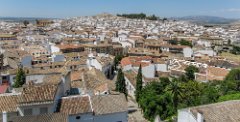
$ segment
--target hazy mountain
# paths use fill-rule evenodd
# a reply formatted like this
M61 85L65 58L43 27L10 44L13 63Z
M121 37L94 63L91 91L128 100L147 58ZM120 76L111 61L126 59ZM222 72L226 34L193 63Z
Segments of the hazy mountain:
M220 17L212 16L188 16L184 17L175 18L173 19L179 20L183 20L192 22L202 24L228 24L238 21L238 19L232 19Z
M0 17L0 21L13 22L24 22L22 21L26 20L32 23L33 23L38 19L54 19L52 18L37 18L31 17L33 18L29 17Z

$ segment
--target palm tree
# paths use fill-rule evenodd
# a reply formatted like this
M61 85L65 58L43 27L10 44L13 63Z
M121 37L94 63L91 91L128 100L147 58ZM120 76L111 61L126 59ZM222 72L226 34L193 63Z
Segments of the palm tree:
M168 91L173 95L173 99L174 109L177 110L179 98L182 97L183 88L182 87L180 81L176 78L174 78L170 83L168 87L165 89Z

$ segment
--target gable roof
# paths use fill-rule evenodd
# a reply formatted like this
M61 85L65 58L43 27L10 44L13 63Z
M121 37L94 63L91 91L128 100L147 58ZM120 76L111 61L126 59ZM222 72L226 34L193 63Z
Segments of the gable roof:
M208 76L208 80L224 80L224 78L228 75L229 71L229 70L223 68L213 67L209 67L207 68Z
M3 94L1 95L0 96L0 112L2 113L3 111L10 112L16 112L17 110L17 103L20 95L14 94Z
M137 73L131 70L126 71L124 72L124 76L130 81L134 88L136 88L136 81Z
M110 113L126 112L127 110L127 102L125 97L124 94L120 94L118 95L101 95L93 96L91 97L93 109L95 115L112 114Z
M34 104L49 103L53 103L58 86L56 85L30 85L25 87L24 87L21 95L20 96L19 102L19 106L22 106L30 104Z
M68 116L66 114L58 113L52 113L48 114L35 115L31 116L22 116L13 118L12 122L68 122Z
M54 74L52 75L48 75L43 78L43 84L47 84L58 85L62 80L62 75L60 74Z
M84 78L83 82L85 82L85 87L89 90L93 90L102 85L107 83L109 87L108 86L109 90L111 90L115 89L115 87L114 82L106 78L105 75L99 70L94 68L88 71L84 74Z
M60 112L63 113L70 115L80 114L84 113L88 113L92 112L91 106L90 104L90 100L89 96L74 96L70 97L66 97L61 99Z
M240 111L240 100L231 100L233 101L229 101L217 103L206 105L199 106L190 108L190 110L193 114L196 118L197 117L197 113L201 113L203 116L205 121L208 122L239 122L240 120L240 115L239 117Z

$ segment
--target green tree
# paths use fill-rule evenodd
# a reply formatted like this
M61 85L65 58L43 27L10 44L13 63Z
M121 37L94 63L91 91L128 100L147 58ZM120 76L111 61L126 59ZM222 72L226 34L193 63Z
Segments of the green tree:
M181 45L189 46L192 47L192 43L186 40L182 39L180 42Z
M217 84L216 86L211 84L212 83L206 83L202 85L204 86L204 88L202 92L201 100L201 104L205 104L212 103L216 102L220 96L220 89Z
M222 96L219 97L218 102L220 102L232 100L240 100L240 93L232 93L234 94L229 94Z
M164 88L168 85L169 85L171 81L170 81L168 77L160 77L159 79L161 83Z
M158 20L158 16L157 18L154 14L152 15L147 17L147 19L152 20Z
M119 64L123 57L123 55L116 55L114 58L114 68L115 70L118 64Z
M175 39L173 40L169 40L168 43L173 45L177 45L178 43L179 42Z
M240 54L240 47L238 46L233 46L233 48L230 52L233 54L238 55L236 54Z
M29 21L25 20L24 19L23 23L26 27L29 23Z
M169 19L166 18L164 18L162 19L163 23Z
M225 79L225 81L224 79L221 83L221 87L223 92L223 94L231 93L229 92L233 93L236 92L240 92L240 70L239 68L237 69L232 69L228 74Z
M14 88L17 88L22 87L22 86L25 82L25 76L26 78L25 73L23 70L23 68L18 68L17 74L16 75L16 79L13 85Z
M143 85L142 76L142 69L141 64L139 67L137 76L136 81L136 89L135 93L136 101L138 102L142 89L142 83Z
M198 68L192 65L188 66L185 70L185 74L187 79L190 80L194 80L195 78L195 72L198 72L200 70Z
M174 78L170 83L166 89L168 90L166 91L169 91L173 96L173 103L175 111L177 110L180 97L182 96L183 89L180 82L177 78Z
M188 82L184 82L182 85L182 90L183 88L182 92L184 93L182 97L181 103L181 107L185 107L197 105L200 105L201 101L201 97L203 92L204 87L200 82L189 80Z
M231 40L229 38L228 40L228 44L230 47L231 43Z
M118 70L118 72L117 81L115 83L116 87L116 91L121 92L119 93L124 93L126 97L127 100L127 95L128 95L126 87L124 75L121 68Z
M155 116L159 115L162 120L169 118L175 114L177 112L174 110L173 103L172 94L169 92L164 92L164 90L163 86L161 82L156 82L154 81L147 85L142 89L142 93L139 100L139 103L143 111L144 117L149 120L152 121L153 121Z

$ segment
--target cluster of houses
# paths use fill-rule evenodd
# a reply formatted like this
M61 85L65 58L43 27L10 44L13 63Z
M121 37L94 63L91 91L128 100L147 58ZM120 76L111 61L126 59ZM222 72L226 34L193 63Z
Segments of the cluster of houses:
M182 21L158 21L129 19L106 14L89 17L81 17L53 20L37 20L36 23L31 23L27 25L15 22L0 22L0 68L1 72L0 77L0 112L2 115L0 117L3 122L29 122L41 120L55 122L125 122L129 120L128 115L128 104L124 95L115 91L115 78L116 74L114 60L114 56L124 55L124 57L120 62L120 67L123 71L129 96L134 97L136 85L136 77L138 69L141 64L143 77L143 86L152 81L157 80L161 77L167 77L171 76L178 77L184 74L186 66L193 65L199 68L199 72L195 74L195 79L200 82L205 82L224 79L231 69L239 66L239 62L229 60L218 55L219 51L224 51L225 47L236 42L240 41L238 28L205 27ZM218 103L211 106L213 108L203 107L199 107L181 110L179 112L179 121L182 122L188 117L190 121L197 118L196 122L203 122L202 115L208 120L208 113L221 108L214 108L226 103ZM26 76L24 85L19 88L13 88L16 78L17 72L19 68L23 69ZM185 45L180 43L183 40L192 45ZM231 113L226 111L226 113L218 112L219 115ZM236 104L240 102L233 101L225 104L231 103Z

